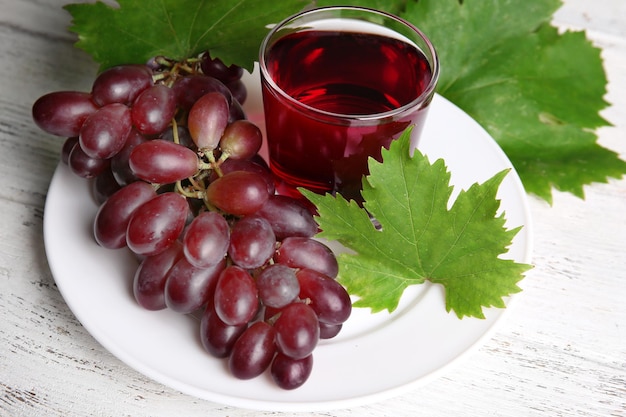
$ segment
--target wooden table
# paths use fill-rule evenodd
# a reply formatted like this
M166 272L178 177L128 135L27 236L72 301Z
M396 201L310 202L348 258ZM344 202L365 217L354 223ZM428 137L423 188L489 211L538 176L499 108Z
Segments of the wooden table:
M288 415L232 408L190 397L151 380L125 365L98 344L73 315L56 287L45 256L43 241L43 210L49 183L58 161L61 142L41 132L31 121L30 111L33 101L46 92L65 89L89 90L96 68L88 56L73 47L73 36L66 31L70 16L61 8L66 0L0 0L0 56L4 67L0 79L0 213L0 416L231 416ZM439 378L418 389L380 403L322 413L329 416L553 416L626 416L626 182L614 180L586 187L586 201L556 192L553 207L531 196L530 203L534 224L534 262L536 267L523 282L524 291L513 307L505 322L477 352ZM555 17L556 25L587 30L589 38L602 49L609 81L607 99L613 105L602 113L615 126L599 129L600 143L626 157L626 3L622 0L568 0Z

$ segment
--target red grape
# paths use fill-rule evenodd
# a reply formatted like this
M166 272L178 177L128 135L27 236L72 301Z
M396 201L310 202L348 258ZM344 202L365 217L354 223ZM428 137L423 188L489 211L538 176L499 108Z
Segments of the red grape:
M229 123L231 123L237 120L247 119L246 118L246 114L244 109L240 102L237 100L233 99L229 110Z
M221 320L215 311L211 303L209 303L204 312L201 319L200 337L204 348L215 357L224 358L229 356L236 341L249 325L247 323L235 326L228 325Z
M226 84L239 80L243 74L243 68L235 65L226 66L221 59L217 58L212 59L209 53L205 53L202 58L201 65L202 72L207 75L215 78Z
M192 139L200 150L212 150L216 148L225 129L228 123L229 111L229 104L225 96L217 92L211 92L206 94L197 100L190 109L187 121L187 126Z
M256 155L260 149L262 144L262 134L259 128L254 124L247 120L238 120L229 124L224 131L220 141L220 148L222 152L230 158L237 159L249 159Z
M330 339L338 335L341 330L343 326L343 324L328 324L320 321L320 339Z
M98 205L99 205L106 201L110 196L122 187L117 183L109 166L95 178L92 182L92 189L94 198Z
M314 311L307 304L296 302L284 307L274 325L276 332L276 341L278 350L288 356L294 359L301 359L311 354L319 341L319 334L320 332L318 319Z
M310 211L295 199L287 196L279 195L272 195L256 214L257 215L266 219L272 227L276 236L277 240L282 240L287 237L292 236L312 237L317 233L318 227Z
M128 135L124 146L115 156L111 158L111 170L117 182L121 185L126 185L139 179L130 168L129 161L130 155L133 149L138 145L147 141L146 137L140 133L134 128L132 128Z
M272 363L270 370L271 375L274 381L280 388L288 390L295 389L303 385L309 377L311 373L313 365L313 356L309 355L300 359L294 359L286 355L279 352L276 355Z
M65 140L61 150L61 162L67 165L69 162L69 155L73 148L78 142L78 137L70 137Z
M295 270L284 265L278 264L272 264L267 267L257 276L256 281L260 298L265 306L279 309L284 307L296 300L300 292L299 282L295 274Z
M331 249L322 243L311 238L295 236L291 236L284 239L274 255L274 261L295 268L307 268L316 270L332 278L336 277L338 273L338 264L335 256Z
M107 169L110 165L110 160L90 157L81 148L80 143L76 143L70 152L68 158L68 165L71 171L78 176L87 179L95 178Z
M98 75L94 81L91 92L94 102L101 107L111 103L120 103L130 105L142 91L148 88L153 84L152 71L146 65L119 65L107 69Z
M92 96L88 93L69 91L60 91L46 94L36 100L32 108L32 113L33 119L37 126L43 130L53 135L69 137L74 136L78 136L82 125L89 115L95 112L98 108L96 104L92 101Z
M176 134L177 132L178 143L182 145L195 151L198 150L190 135L188 130L185 126L177 125ZM171 126L161 134L160 139L166 140L171 142L175 142L173 126Z
M215 212L203 212L194 218L186 230L183 240L184 253L188 261L193 265L200 268L212 266L223 260L227 253L229 245L229 238L230 234L229 225L223 216Z
M139 178L152 183L161 184L169 184L195 175L198 171L198 158L195 152L181 145L171 142L159 139L144 142L139 144L132 149L129 158L129 166L133 173Z
M140 264L134 276L133 285L133 293L136 300L143 308L150 310L161 310L167 307L165 300L165 286L167 277L170 270L183 255L182 250L182 245L178 242L174 242L168 249L156 255L146 257Z
M226 264L224 261L207 268L197 268L190 264L185 257L181 257L171 269L168 274L165 286L165 300L167 307L176 312L183 314L187 314L197 310L210 301L214 294L217 281Z
M215 310L222 321L230 325L241 325L249 322L256 315L258 308L258 295L256 286L254 281L248 272L241 268L236 266L229 266L220 275L215 291L214 300Z
M156 84L141 92L132 105L131 114L133 124L141 134L154 135L163 132L169 125L176 112L176 100L174 91L170 88L162 84Z
M134 212L129 221L126 236L127 245L134 253L145 256L155 255L167 249L180 235L185 225L188 212L188 205L185 197L173 192L168 192L158 195L144 203Z
M248 216L236 222L231 231L230 242L228 253L233 263L245 269L253 269L261 267L271 258L274 253L276 240L272 229L268 222L260 217Z
M320 321L329 324L340 324L346 321L350 316L352 307L349 295L343 286L342 286L335 280L315 270L303 268L297 271L296 275L300 285L300 298L308 301L309 306L314 310Z
M129 220L135 210L143 204L156 196L154 188L149 184L144 182L138 181L124 187L109 197L99 208L96 214L94 222L94 236L97 243L105 248L114 249L120 248L126 246L126 232Z
M224 212L234 215L245 215L253 213L260 209L268 199L267 185L264 179L256 173L244 171L233 171L213 181L207 188L206 195L209 202Z
M269 367L276 351L275 340L275 329L266 322L260 321L254 323L242 333L235 343L229 358L228 365L231 372L236 378L243 379L250 379L260 375Z
M271 171L267 167L262 165L259 163L252 160L240 160L228 158L219 166L224 175L234 171L247 171L259 174L265 181L267 186L268 192L270 196L275 194L275 188L274 177ZM212 178L213 180L217 178L217 174L213 172Z
M243 104L246 100L248 95L248 91L245 83L241 80L237 80L232 82L231 82L226 85L231 92L233 96L233 103L235 102Z
M172 87L176 94L176 99L179 106L185 110L189 110L197 100L206 94L212 92L221 93L226 99L228 104L231 105L232 101L232 92L220 81L213 77L202 75L192 75L178 79Z
M79 139L81 147L86 154L94 158L108 159L117 154L124 146L132 126L130 113L132 112L125 104L113 103L102 107L88 117L84 122L80 130Z

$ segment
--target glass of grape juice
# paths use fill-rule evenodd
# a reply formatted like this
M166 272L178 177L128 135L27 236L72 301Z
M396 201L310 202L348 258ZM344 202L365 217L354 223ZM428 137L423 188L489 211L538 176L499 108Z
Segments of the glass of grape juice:
M261 45L260 62L262 89L270 166L277 180L278 193L297 196L297 187L304 187L318 193L341 193L345 198L360 201L362 177L368 173L368 160L370 156L381 162L381 147L386 147L408 127L412 125L412 147L416 146L435 90L439 72L439 63L435 49L429 39L415 26L397 17L377 10L355 7L325 7L305 11L284 20L270 31Z

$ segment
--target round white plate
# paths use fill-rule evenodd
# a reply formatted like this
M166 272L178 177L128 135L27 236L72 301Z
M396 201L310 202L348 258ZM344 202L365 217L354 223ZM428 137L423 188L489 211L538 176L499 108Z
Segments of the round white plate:
M405 294L398 309L391 315L385 313L371 314L367 309L356 309L336 339L321 342L314 352L314 369L309 379L301 388L291 391L278 389L267 374L246 382L230 376L224 360L213 358L204 351L199 338L199 324L196 318L167 311L146 311L137 305L132 294L132 280L137 263L127 250L107 250L98 246L92 236L92 222L97 208L91 196L88 182L73 175L66 166L60 164L54 174L46 201L44 223L45 246L50 266L58 287L70 308L83 325L102 346L128 365L158 382L187 394L211 401L244 408L279 411L313 411L362 405L400 394L436 377L483 342L503 316L507 309L486 309L486 320L467 318L461 320L445 311L443 291L439 286L425 284L412 287ZM475 182L483 182L502 169L511 167L509 160L485 130L462 111L440 96L435 96L419 147L432 160L443 157L452 175L455 193ZM531 223L524 189L515 171L511 170L500 187L498 196L507 219L507 228L523 226L505 257L529 264L531 255ZM262 110L258 71L245 77L250 92L246 107L249 118L263 127Z

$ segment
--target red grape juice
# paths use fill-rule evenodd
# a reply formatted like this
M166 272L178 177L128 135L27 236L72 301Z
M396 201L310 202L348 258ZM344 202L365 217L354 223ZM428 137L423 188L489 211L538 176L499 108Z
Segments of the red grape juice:
M414 138L419 135L432 94L426 100L415 102L431 83L432 73L430 64L420 49L399 39L368 33L310 30L286 35L271 46L265 60L268 75L285 94L281 94L263 79L263 97L271 168L278 180L278 191L288 194L301 185L318 193L339 192L345 197L359 200L362 177L367 171L368 156L381 160L381 147L388 147L392 139L397 138L408 125L414 124Z

